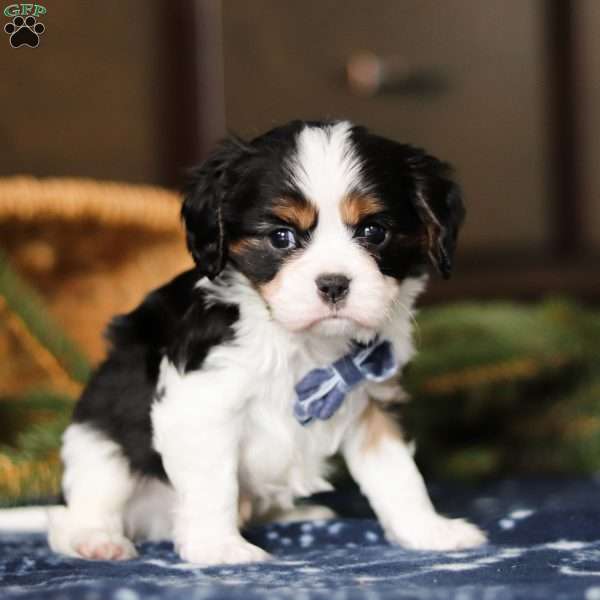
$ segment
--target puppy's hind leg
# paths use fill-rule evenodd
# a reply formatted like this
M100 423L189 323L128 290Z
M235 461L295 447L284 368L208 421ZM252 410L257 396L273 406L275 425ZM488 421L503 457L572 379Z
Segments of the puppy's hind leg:
M62 457L64 464L63 489L67 506L50 509L49 515L49 544L54 551L72 556L89 559L118 560L133 558L136 554L134 546L124 535L124 509L135 488L136 482L118 445L90 426L76 423L66 430L63 439Z

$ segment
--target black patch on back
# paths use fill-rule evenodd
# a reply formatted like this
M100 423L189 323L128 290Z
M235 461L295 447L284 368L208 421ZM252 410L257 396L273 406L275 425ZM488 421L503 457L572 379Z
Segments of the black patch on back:
M177 335L167 351L168 358L182 372L186 373L200 368L211 348L224 342L232 340L234 335L232 324L239 319L239 308L234 305L219 304L207 306L202 302L197 302L191 306L185 315L179 327L179 335Z
M166 354L185 372L200 368L209 350L216 345L234 338L232 326L238 317L238 307L231 305L206 303L205 292L195 287L200 277L198 271L191 270L183 273L164 286L150 293L138 307L130 313L116 317L108 327L107 337L111 345L108 356L92 376L74 410L73 422L89 425L120 445L133 471L142 474L167 479L160 455L152 448L152 428L150 414L152 403L163 398L166 390L156 389L160 362Z

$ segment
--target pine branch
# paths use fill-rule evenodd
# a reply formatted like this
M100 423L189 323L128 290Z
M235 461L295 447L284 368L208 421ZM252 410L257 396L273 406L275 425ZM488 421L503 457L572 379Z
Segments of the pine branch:
M75 381L83 383L88 379L90 372L90 366L87 359L83 354L56 323L44 307L44 303L37 293L26 284L10 266L8 259L4 253L0 250L0 295L4 297L10 310L17 314L32 334L61 364Z

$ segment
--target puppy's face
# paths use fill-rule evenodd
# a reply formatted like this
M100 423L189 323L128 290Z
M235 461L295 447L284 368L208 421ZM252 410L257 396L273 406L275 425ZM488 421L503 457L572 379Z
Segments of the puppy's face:
M397 297L400 284L408 277L421 275L431 260L447 275L457 228L462 216L462 205L455 185L447 178L447 167L419 150L381 138L344 122L311 124L296 122L272 131L246 145L235 141L225 145L198 170L196 183L188 192L183 209L190 248L200 268L213 277L228 261L256 286L275 319L290 330L351 337L380 330Z

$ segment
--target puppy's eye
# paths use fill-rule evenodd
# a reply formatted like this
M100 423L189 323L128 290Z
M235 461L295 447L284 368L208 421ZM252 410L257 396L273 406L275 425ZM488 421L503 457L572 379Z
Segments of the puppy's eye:
M381 225L374 223L370 223L361 226L355 230L355 237L366 243L376 246L383 244L387 237L387 230Z
M273 247L277 249L291 249L297 247L297 240L295 235L293 231L289 229L282 228L271 232L269 236L270 242Z

